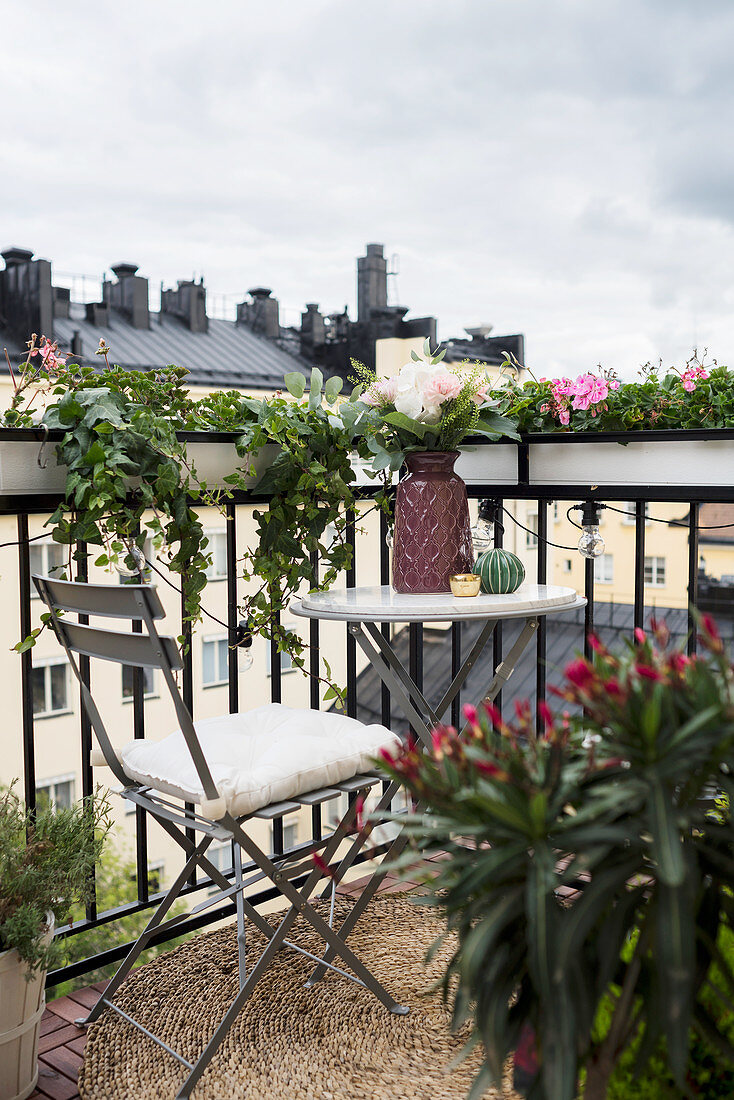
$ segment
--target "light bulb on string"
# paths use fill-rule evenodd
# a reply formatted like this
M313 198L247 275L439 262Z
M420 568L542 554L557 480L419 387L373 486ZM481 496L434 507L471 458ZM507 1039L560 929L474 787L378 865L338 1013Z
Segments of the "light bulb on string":
M237 654L238 664L238 672L240 675L248 671L252 668L254 661L252 650L253 637L252 632L247 621L241 620L238 624L235 640L235 646Z
M494 501L486 499L479 500L477 523L471 529L472 546L477 557L491 547L494 534L494 522L496 511L496 506Z
M477 557L486 550L490 549L494 535L494 515L495 511L494 500L480 500L478 517L471 531L471 542Z
M578 507L582 512L582 533L578 542L579 553L585 558L593 560L602 555L605 549L605 542L599 531L599 510L605 506L595 501L587 501Z
M145 556L142 550L136 544L127 544L125 552L115 564L115 569L124 581L142 582L144 578L148 568ZM131 568L128 564L128 559L132 559L135 565Z

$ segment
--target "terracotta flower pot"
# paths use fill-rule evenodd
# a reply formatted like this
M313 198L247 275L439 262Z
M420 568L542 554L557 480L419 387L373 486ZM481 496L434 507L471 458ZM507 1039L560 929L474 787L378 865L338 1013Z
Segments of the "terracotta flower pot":
M408 476L399 482L396 495L393 564L393 586L397 592L417 594L450 592L449 578L453 574L470 572L473 564L473 555L468 504L465 484L453 468L459 452L418 452L407 455Z

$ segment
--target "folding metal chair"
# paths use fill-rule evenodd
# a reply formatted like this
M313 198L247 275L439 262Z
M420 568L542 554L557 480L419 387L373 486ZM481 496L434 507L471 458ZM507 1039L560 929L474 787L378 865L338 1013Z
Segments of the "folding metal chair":
M316 789L302 789L305 772L291 775L292 797L252 807L247 813L236 813L236 799L219 791L207 755L206 722L195 724L179 693L174 674L183 665L174 638L159 635L154 623L165 615L154 585L93 585L36 576L32 579L51 614L50 622L80 684L82 698L101 750L91 762L109 766L122 787L122 796L152 815L184 851L186 858L182 869L100 999L79 1025L91 1024L106 1007L117 1012L190 1070L176 1097L188 1097L279 949L287 947L311 958L316 965L306 986L312 986L329 969L367 988L391 1012L403 1015L410 1010L396 1001L346 944L346 939L384 874L378 870L338 931L333 928L334 891L365 842L365 831L356 823L357 798L351 798L348 810L331 835L286 855L267 855L249 834L248 823L258 819L271 820L283 814L335 798L342 793L363 794L380 781L379 773L349 765L349 774ZM164 919L198 865L221 890L193 909L197 913L229 897L236 905L239 976L239 991L194 1065L114 1004L114 995L155 932L177 925L190 914ZM180 754L189 753L201 789L193 808L173 799L165 776L147 783L131 777L125 769L125 751L146 744L138 740L118 753L113 747L95 702L83 679L75 656L80 654L139 668L148 667L161 670L175 707L183 741ZM246 888L258 879L269 879L290 906L274 929L243 895ZM287 938L299 912L326 943L321 959ZM325 920L309 901L345 839L352 840L321 895L332 899L330 918ZM234 855L232 882L205 855L213 840L231 841ZM145 625L145 632L112 630L75 622L61 613L126 620ZM374 737L381 736L384 747L394 747L398 739L383 727L360 727L365 731L363 760L369 761L379 750ZM245 918L265 935L268 944L247 972ZM386 807L398 787L392 782L379 800L378 810ZM243 874L243 851L256 869L248 878ZM331 963L336 955L353 973ZM321 852L322 869L314 864L313 853ZM301 711L302 721L313 720L314 712Z

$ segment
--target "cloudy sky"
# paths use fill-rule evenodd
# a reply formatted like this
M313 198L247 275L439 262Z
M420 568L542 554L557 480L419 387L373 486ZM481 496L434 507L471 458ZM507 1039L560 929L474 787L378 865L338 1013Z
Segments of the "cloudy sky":
M525 332L528 364L540 374L587 369L599 362L629 377L649 358L680 363L696 344L734 365L734 4L727 0L342 0L206 0L126 0L115 4L88 0L2 0L0 47L0 248L17 243L51 259L58 271L98 273L121 259L137 262L154 285L203 273L210 293L242 295L252 285L269 285L292 316L309 300L329 311L354 303L354 260L372 240L401 258L392 296L415 314L436 314L444 339L479 321L493 323L497 332Z

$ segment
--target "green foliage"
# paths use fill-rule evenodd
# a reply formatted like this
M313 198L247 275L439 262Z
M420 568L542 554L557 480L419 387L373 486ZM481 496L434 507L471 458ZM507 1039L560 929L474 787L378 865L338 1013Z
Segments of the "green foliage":
M47 912L53 912L57 926L68 919L76 903L83 903L89 899L92 875L110 825L108 803L98 795L67 809L53 810L49 807L39 807L34 818L27 812L12 786L0 792L0 950L15 948L31 970L48 968L59 953L58 941L47 945L42 941Z
M444 727L434 733L432 753L409 747L386 767L428 811L407 819L413 844L424 853L447 850L426 900L440 909L459 943L446 974L445 994L452 999L454 1025L470 1019L487 1055L480 1085L501 1079L504 1062L528 1031L534 1041L538 1072L526 1095L537 1100L573 1100L583 1068L585 1100L602 1100L623 1051L634 1048L637 1074L664 1043L666 1068L681 1096L691 1095L687 1076L691 1060L690 1037L693 1032L734 1066L728 1011L734 999L734 967L719 945L728 943L734 919L734 827L726 807L711 800L710 791L734 792L734 674L712 620L701 620L701 653L694 661L669 647L669 632L658 624L654 639L641 635L621 654L610 653L594 638L595 661L579 659L569 664L560 697L586 711L579 719L557 718L541 707L545 736L537 738L529 705L518 708L518 722L508 726L491 704L478 715L469 707L463 733ZM609 1024L600 1032L592 1027L603 1005L609 1005ZM571 905L556 891L571 884L579 890ZM712 1008L712 981L721 989Z
M47 522L53 526L53 540L70 547L70 559L79 559L83 552L73 549L79 541L102 548L97 564L115 563L123 557L128 567L135 570L132 548L143 549L147 537L165 555L168 568L181 577L187 618L194 620L199 616L201 593L206 584L207 540L191 501L200 498L202 490L186 460L185 448L175 435L194 408L183 382L187 371L173 367L152 374L109 367L98 373L89 367L70 367L56 377L52 393L59 399L48 407L41 422L50 429L63 429L64 435L57 447L57 459L68 466L65 498Z
M638 1038L623 1051L609 1081L607 1100L679 1100L680 1092L670 1072L664 1039L659 1042L643 1072L636 1065L639 1046ZM729 1100L734 1094L734 1066L726 1061L717 1047L692 1028L689 1038L689 1066L687 1074L687 1083L695 1095L710 1100ZM734 1012L727 1002L726 983L718 967L714 963L709 974L710 983L703 985L700 996L702 1006L717 1023L718 1028L730 1042L734 1042ZM599 1042L608 1034L615 1001L610 997L605 999L600 1007L595 1024L595 1036ZM720 932L717 946L726 959L730 969L734 969L734 937L727 927Z
M246 547L242 560L244 580L256 584L240 609L252 630L276 642L278 649L289 653L295 665L305 670L304 645L297 633L285 629L278 619L293 597L306 586L310 590L325 590L352 564L352 550L346 538L349 518L356 505L351 458L360 431L351 406L335 406L341 380L329 380L323 404L321 371L313 369L308 397L305 377L295 371L285 379L290 393L301 399L294 401L279 395L258 402L235 395L216 395L216 409L207 398L196 408L197 418L219 428L239 422L238 452L245 457L267 444L276 444L281 450L257 487L257 495L269 495L268 508L254 510L258 536L253 545ZM342 694L330 680L330 669L326 666L327 697L340 699ZM236 472L226 480L234 490L242 485L242 474ZM332 537L324 538L328 528Z
M425 397L425 378L445 357L445 349L438 354L432 353L426 339L422 359L412 350L412 363L406 364L394 379L383 379L359 361L352 359L357 387L350 400L366 453L370 458L373 471L398 472L407 454L413 451L453 451L469 436L481 435L493 441L504 436L518 439L514 418L500 414L499 401L489 398L487 376L482 365L465 362L456 367L444 367L440 373L456 380L457 392L437 405L435 399L415 417L396 405L404 403L394 388L398 383L409 391L417 409L421 410L421 397ZM502 392L500 402L506 398Z
M491 394L501 412L516 420L521 432L562 432L637 431L671 429L734 428L734 372L714 361L709 368L695 353L681 370L665 370L648 364L641 369L639 380L620 383L617 389L610 388L604 400L585 409L569 407L570 422L567 426L562 425L554 414L552 381L532 378L522 384L507 377L504 385L493 390ZM684 377L695 375L703 368L705 374L694 377L693 388L685 388ZM598 377L615 382L614 372L601 372ZM513 366L509 358L504 365Z
M58 945L63 965L88 959L97 954L137 939L150 919L151 910L143 910L64 938ZM98 912L102 913L137 899L136 864L132 857L114 849L108 843L95 869L95 894ZM80 978L61 983L55 990L56 996L112 976L120 964L112 963L87 972ZM143 952L137 965L141 965L156 955L172 949L187 937L178 937ZM167 917L177 917L187 910L184 902L176 902L169 911ZM81 921L85 915L84 907L76 904L71 913L71 921ZM149 876L149 888L151 895L161 887L153 876Z

